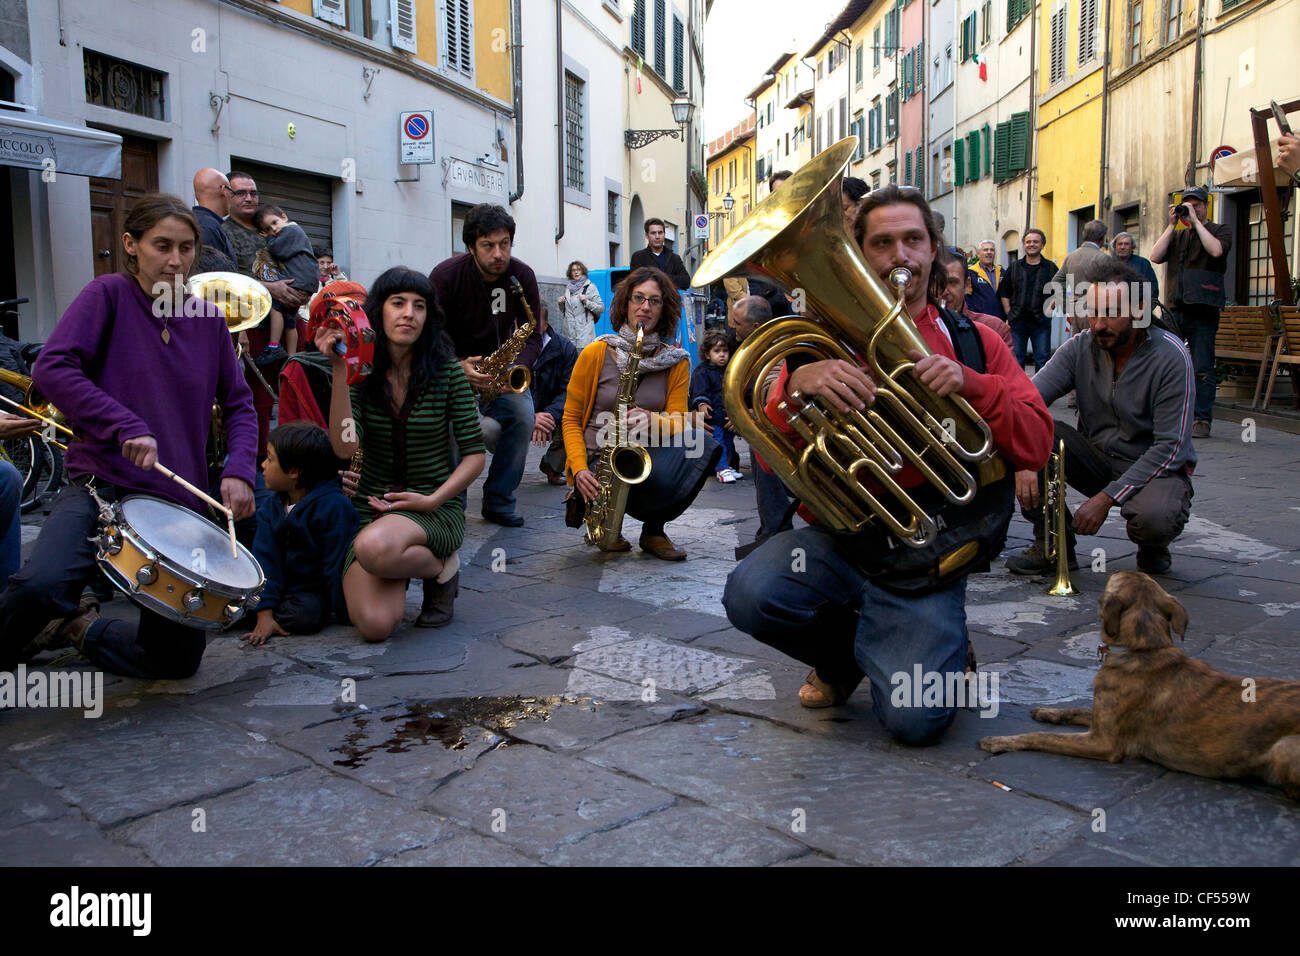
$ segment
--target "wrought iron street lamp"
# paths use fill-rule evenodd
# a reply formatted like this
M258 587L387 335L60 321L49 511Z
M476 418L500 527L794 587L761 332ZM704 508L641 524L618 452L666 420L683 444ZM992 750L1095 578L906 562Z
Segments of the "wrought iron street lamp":
M677 129L637 130L625 130L625 144L628 149L638 149L648 145L665 136L677 139L684 139L683 128L690 123L695 107L689 99L680 96L671 105L674 120L678 125Z

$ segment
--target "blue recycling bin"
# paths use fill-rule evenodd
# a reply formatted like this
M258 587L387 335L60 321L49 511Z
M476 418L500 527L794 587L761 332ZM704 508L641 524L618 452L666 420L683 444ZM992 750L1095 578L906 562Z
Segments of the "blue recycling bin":
M692 370L698 363L698 342L704 331L704 314L708 296L692 290L683 290L682 294L683 300L683 316L679 327L677 344L689 353ZM608 334L613 331L609 318L609 311L613 296L613 288L631 272L627 267L593 270L589 271L589 279L597 288L606 306L605 311L595 325L595 336Z

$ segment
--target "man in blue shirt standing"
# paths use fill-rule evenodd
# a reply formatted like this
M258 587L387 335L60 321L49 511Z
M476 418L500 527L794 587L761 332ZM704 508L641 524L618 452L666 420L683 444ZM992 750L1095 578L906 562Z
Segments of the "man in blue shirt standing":
M997 243L987 238L978 245L978 262L969 269L970 291L966 299L968 308L972 311L1006 320L1006 314L997 292L1004 273L1004 269L995 263Z

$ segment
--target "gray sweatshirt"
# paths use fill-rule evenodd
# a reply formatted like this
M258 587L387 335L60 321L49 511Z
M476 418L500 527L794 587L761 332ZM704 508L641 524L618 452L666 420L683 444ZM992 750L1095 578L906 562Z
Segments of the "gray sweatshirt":
M315 293L320 284L317 260L310 241L305 232L298 224L291 222L282 227L278 235L266 237L267 250L283 267L288 274L294 288L304 292Z
M1103 490L1121 504L1158 476L1185 471L1190 475L1197 461L1191 440L1195 389L1191 359L1182 341L1154 326L1146 329L1146 339L1132 355L1116 381L1111 354L1096 346L1091 331L1083 331L1062 344L1032 381L1048 406L1072 389L1077 392L1079 431L1104 454L1130 466Z

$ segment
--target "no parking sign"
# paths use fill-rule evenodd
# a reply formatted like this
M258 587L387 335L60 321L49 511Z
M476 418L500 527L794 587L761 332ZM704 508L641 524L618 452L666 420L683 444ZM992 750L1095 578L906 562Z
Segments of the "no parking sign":
M435 162L434 150L433 117L432 111L413 111L399 113L400 164L430 164Z

